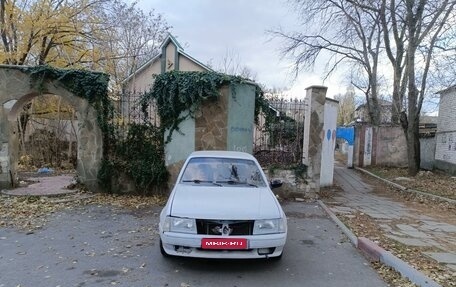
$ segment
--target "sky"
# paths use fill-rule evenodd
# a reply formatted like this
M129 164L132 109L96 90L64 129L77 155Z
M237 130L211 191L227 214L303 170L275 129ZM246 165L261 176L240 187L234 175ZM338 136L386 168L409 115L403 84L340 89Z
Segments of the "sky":
M216 68L227 54L235 54L243 66L247 67L255 73L257 82L271 88L285 89L291 98L305 98L305 88L314 85L323 85L328 87L327 96L332 98L335 94L345 93L347 85L342 81L341 72L323 81L323 69L325 64L323 60L311 71L302 71L296 78L293 72L293 59L281 57L282 40L273 38L267 31L282 27L285 32L300 28L298 18L287 0L140 0L139 5L145 12L153 9L164 16L168 24L172 26L171 32L184 48L185 52L205 64L210 63Z

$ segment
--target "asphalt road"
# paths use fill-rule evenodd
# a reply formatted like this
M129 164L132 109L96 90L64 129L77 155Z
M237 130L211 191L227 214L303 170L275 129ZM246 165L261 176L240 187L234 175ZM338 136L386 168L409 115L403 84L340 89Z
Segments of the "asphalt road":
M231 287L252 286L353 286L387 286L370 266L367 260L350 244L348 240L317 204L301 203L285 203L284 208L288 217L289 233L284 255L281 261L275 262L263 260L230 261L199 260L184 258L163 258L159 252L157 226L159 208L130 211L115 207L99 206L87 206L51 215L49 222L45 227L30 234L11 229L0 229L0 287L13 286L29 287L52 286L167 286L173 287L206 286L227 286Z

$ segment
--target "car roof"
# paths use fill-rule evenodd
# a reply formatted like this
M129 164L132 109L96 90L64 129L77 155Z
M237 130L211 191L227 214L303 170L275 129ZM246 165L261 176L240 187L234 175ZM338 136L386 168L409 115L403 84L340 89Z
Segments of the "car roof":
M255 158L250 154L243 152L232 151L216 150L212 150L208 151L207 150L203 151L198 151L192 152L189 156L189 158L204 157L209 157L230 158L234 158L247 159L254 160Z

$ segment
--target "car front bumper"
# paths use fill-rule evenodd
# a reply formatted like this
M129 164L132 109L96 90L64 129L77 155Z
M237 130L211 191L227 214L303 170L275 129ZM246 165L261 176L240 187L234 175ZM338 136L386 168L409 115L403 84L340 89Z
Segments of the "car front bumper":
M201 235L169 232L164 232L160 234L164 251L169 255L189 257L225 259L246 259L277 257L281 255L286 241L286 233L262 235L236 236L228 237L231 238L240 238L247 239L248 245L247 249L239 250L210 250L201 248L201 243L203 238L220 238L220 236ZM265 248L269 248L271 252L267 254L263 254Z

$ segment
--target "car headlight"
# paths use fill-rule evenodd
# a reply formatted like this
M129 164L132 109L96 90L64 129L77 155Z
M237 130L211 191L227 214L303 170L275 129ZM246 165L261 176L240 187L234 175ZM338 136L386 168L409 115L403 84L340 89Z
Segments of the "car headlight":
M196 223L195 219L186 218L174 217L166 217L163 226L163 231L166 232L175 232L184 233L197 234Z
M255 222L253 232L254 235L263 234L286 233L286 219L282 218L278 219L255 220Z

